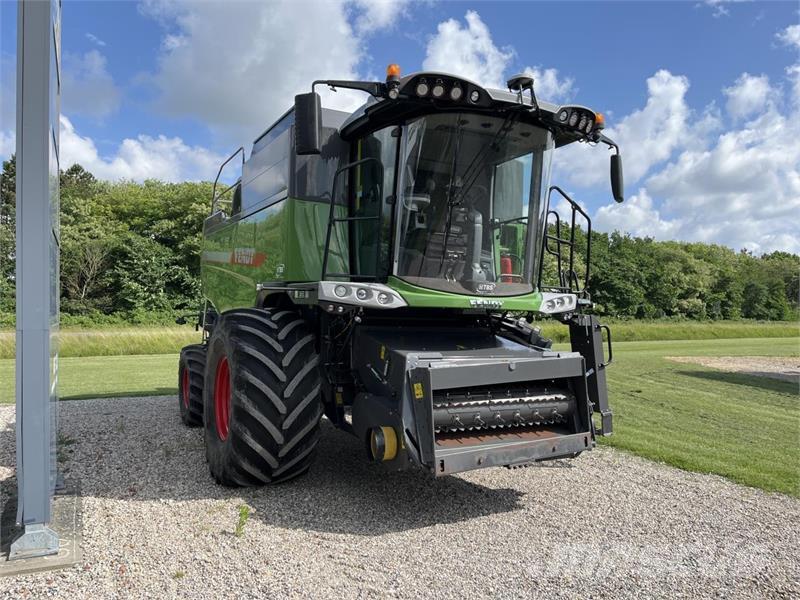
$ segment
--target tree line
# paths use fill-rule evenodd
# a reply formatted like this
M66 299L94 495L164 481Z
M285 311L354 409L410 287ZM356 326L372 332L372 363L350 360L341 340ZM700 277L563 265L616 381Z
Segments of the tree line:
M202 244L202 224L210 209L211 183L115 182L100 181L77 164L60 173L61 309L66 321L99 322L110 319L131 322L166 322L177 314L195 311L201 303L199 257ZM590 287L597 312L607 316L637 318L736 319L785 320L797 318L800 277L800 257L786 252L775 252L758 256L718 245L654 240L617 233L592 232ZM4 162L0 187L0 324L14 322L15 166L14 157ZM576 264L583 264L587 233L576 229ZM547 262L545 280L554 276L552 262Z

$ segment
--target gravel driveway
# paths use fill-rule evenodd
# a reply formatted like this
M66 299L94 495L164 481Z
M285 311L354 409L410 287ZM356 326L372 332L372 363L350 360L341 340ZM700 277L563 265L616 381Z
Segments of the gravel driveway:
M0 597L123 598L321 597L325 598L420 597L453 598L502 597L798 597L800 593L800 500L739 486L718 477L687 473L612 450L596 450L570 462L513 470L497 468L436 480L416 472L389 474L366 462L356 440L326 425L317 461L308 475L271 489L229 490L213 485L206 470L201 431L180 426L174 398L149 398L75 401L61 403L61 433L68 441L65 464L70 480L79 480L83 497L83 563L69 570L0 579ZM0 481L12 477L14 408L0 406ZM233 534L242 504L253 510L240 538Z
M680 356L676 357L666 356L667 360L681 363L696 364L706 367L724 371L771 378L800 384L800 357L790 357L740 356Z

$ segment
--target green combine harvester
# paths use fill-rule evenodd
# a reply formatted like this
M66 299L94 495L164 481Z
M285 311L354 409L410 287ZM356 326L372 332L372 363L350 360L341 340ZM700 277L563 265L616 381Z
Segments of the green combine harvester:
M309 470L320 435L321 416L356 437L370 459L393 469L422 468L436 477L495 465L511 467L581 454L613 430L604 369L611 360L611 332L589 313L589 246L576 248L576 225L592 230L587 214L548 178L554 150L571 143L603 144L616 151L611 157L611 181L614 199L622 201L622 171L618 145L603 134L603 116L583 106L550 104L536 99L533 79L519 75L508 81L508 91L488 89L452 74L427 72L401 77L397 65L390 65L385 82L327 80L314 82L310 93L296 96L294 106L255 140L248 159L242 147L219 167L210 216L205 220L202 277L205 305L199 320L204 342L182 349L179 370L179 410L185 425L204 426L207 461L215 481L228 486L251 486L287 480ZM316 85L366 92L368 101L352 114L322 108ZM532 324L536 317L550 317L570 328L571 351L555 350ZM218 192L221 172L241 160L241 178ZM551 207L556 193L572 211L564 223ZM542 281L546 256L554 276L554 281ZM574 265L578 249L587 264ZM606 354L602 331L608 331Z

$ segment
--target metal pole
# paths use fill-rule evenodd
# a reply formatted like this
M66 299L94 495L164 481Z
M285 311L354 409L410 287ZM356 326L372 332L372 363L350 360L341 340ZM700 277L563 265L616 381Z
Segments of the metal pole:
M59 141L60 91L60 0L41 1L20 0L18 4L16 162L17 236L16 259L16 424L18 503L17 521L25 530L11 545L9 560L58 553L58 535L49 527L56 476L55 445L57 398L57 342L59 299Z

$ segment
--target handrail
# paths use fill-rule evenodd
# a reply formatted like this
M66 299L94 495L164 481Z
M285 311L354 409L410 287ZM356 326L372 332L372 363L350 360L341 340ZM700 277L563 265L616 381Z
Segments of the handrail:
M212 214L215 212L216 202L219 196L221 196L236 186L238 182L231 185L217 195L216 191L217 185L223 169L227 164L241 152L242 156L242 171L245 163L245 154L244 147L240 146L237 150L224 161L220 166L212 188L212 201L211 210Z
M543 243L544 251L556 257L560 288L564 291L575 292L579 294L588 294L588 289L590 273L591 247L591 237L592 229L590 216L570 196L559 187L554 185L548 189L548 209L545 219L545 233ZM580 214L587 223L586 260L586 265L583 288L579 290L579 282L574 268L575 246L576 213ZM553 191L558 192L569 204L571 208L570 235L569 239L561 238L561 221L558 213L550 208L550 197ZM562 260L561 253L562 245L569 246L569 260L567 272L562 269ZM555 236L547 233L547 224L551 214L556 215ZM556 244L556 250L551 250L548 243L552 239ZM543 269L539 271L539 287L541 288ZM576 286L573 291L573 282Z

